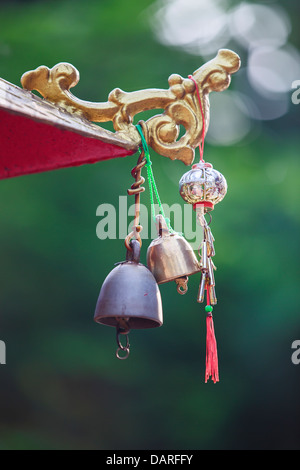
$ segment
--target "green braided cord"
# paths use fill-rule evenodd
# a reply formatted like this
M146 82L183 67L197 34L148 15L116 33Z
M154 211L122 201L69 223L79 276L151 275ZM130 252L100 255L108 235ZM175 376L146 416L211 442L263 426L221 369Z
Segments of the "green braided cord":
M142 132L141 125L136 125L137 129L139 132L141 136L142 144L145 156L146 161L146 165L148 181L150 197L152 216L155 222L155 207L153 189L153 184L152 182L154 178L153 177L152 164L151 160L148 146L146 141ZM139 149L139 150L141 154L141 149Z
M150 182L151 180L151 175L150 168L151 168L147 163L146 165L147 173L150 196L150 199L152 215L152 216L155 221L155 208L154 197L152 185Z
M161 201L158 191L153 172L152 167L152 162L150 156L149 149L140 125L135 125L141 137L143 149L145 154L147 173L149 187L150 197L152 216L155 222L156 220L155 208L154 197L154 193L159 206L160 212L164 218L169 229L170 233L177 233L173 229L170 224L170 219L166 218L164 210Z

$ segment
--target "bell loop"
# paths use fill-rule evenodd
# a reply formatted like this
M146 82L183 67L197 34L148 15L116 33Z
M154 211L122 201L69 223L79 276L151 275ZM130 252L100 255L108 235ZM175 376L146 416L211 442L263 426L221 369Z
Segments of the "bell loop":
M176 279L175 281L177 285L177 291L180 295L184 295L187 293L188 289L188 280L189 280L188 276L187 276Z
M130 249L127 249L126 260L127 261L132 261L138 264L140 260L140 253L141 247L140 243L136 240L132 239L130 242Z
M116 337L118 348L116 352L116 357L121 360L123 360L127 359L130 353L130 347L129 338L128 336L129 330L124 330L118 327L116 329ZM120 337L120 334L124 336L126 340L126 344L122 345ZM120 355L121 351L125 353L125 355Z
M165 236L170 235L170 231L166 221L162 214L158 214L156 217L155 223L158 235L161 237Z
M116 357L120 360L125 360L129 357L130 351L129 349L124 349L118 348L116 352ZM122 351L125 352L125 355L123 356L120 355L121 350Z

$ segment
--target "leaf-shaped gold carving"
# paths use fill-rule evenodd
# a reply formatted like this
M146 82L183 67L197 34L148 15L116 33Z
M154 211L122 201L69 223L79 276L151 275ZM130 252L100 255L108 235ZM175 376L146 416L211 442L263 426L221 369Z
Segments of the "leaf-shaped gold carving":
M170 89L148 89L127 93L119 89L115 89L109 94L107 102L95 103L76 98L69 90L79 82L79 72L73 65L66 63L59 63L50 69L45 66L40 66L35 70L27 72L22 76L21 81L23 88L31 91L36 90L47 100L63 108L69 112L77 114L93 122L103 122L112 121L116 133L128 140L140 144L140 136L133 123L134 117L145 110L164 109L163 113L152 117L145 122L141 122L148 145L158 153L172 159L178 159L189 165L194 161L195 148L201 143L203 123L194 81L176 74L171 75L168 81ZM239 70L240 60L237 54L229 50L223 49L218 52L216 57L195 71L193 77L197 83L200 95L205 121L206 132L209 124L209 93L213 91L222 91L229 87L232 74ZM178 140L180 126L185 127L185 134Z

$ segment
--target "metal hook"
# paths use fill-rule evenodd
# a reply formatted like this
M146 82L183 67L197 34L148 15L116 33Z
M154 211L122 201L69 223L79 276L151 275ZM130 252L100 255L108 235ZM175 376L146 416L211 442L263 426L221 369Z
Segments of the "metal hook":
M126 360L128 357L130 353L130 350L128 349L122 351L124 351L127 353L123 356L120 356L120 352L121 350L119 347L116 352L116 357L120 360Z

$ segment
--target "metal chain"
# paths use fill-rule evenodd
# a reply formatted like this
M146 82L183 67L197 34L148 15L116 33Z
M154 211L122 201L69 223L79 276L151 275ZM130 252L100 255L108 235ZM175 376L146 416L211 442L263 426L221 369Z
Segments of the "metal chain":
M130 245L131 238L135 238L140 244L142 247L142 240L140 234L143 228L139 223L140 215L140 194L146 190L142 185L146 181L141 175L142 168L146 165L147 162L145 158L145 154L143 150L141 150L136 166L132 169L131 174L135 180L130 189L127 190L128 195L135 195L135 212L134 221L131 234L130 232L125 239L125 245L127 250L132 251L132 247Z

